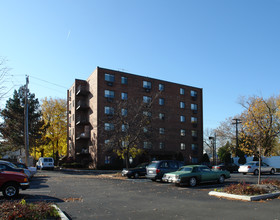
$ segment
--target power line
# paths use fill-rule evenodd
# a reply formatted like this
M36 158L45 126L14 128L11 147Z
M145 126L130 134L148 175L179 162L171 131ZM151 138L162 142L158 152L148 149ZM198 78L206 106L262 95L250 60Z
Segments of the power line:
M59 85L55 83L50 82L46 80L38 78L39 77L30 76L30 77L44 82L47 83L54 85L58 87L64 88L65 89L69 89L67 87L60 85Z

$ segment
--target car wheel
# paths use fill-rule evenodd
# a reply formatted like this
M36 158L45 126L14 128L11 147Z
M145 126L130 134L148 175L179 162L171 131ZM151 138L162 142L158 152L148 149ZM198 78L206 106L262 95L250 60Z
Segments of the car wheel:
M139 178L139 174L137 173L135 173L134 178L137 179Z
M246 175L248 173L243 173L243 175Z
M189 180L189 185L192 187L196 186L197 182L197 179L195 177L191 177Z
M255 170L254 171L254 175L258 175L259 174L259 170L257 169Z
M224 175L220 175L219 180L218 178L218 183L222 184L223 182L224 184L225 179Z
M5 198L10 199L17 197L19 193L19 186L17 184L13 183L9 183L5 185L3 189L3 194Z
M270 174L273 174L271 175L275 174L275 170L273 169L271 169Z

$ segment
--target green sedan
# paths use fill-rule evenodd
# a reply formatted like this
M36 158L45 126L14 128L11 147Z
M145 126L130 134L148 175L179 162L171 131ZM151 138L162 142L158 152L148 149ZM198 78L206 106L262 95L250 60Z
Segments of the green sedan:
M225 179L230 178L230 172L226 171L218 170L212 170L206 166L202 165L187 165L189 166L184 166L179 169L178 171L165 174L162 179L165 182L169 182L174 183L179 186L182 185L187 184L192 187L193 187L200 183L205 182L213 182L217 181L219 183L224 183Z

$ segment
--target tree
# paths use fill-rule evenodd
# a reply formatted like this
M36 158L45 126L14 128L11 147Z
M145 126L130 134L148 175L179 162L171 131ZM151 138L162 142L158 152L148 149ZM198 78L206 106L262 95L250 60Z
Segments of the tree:
M106 128L101 130L106 130L101 134L105 140L105 149L116 153L120 157L126 161L126 167L129 168L129 157L135 158L136 156L141 154L144 152L143 147L148 151L152 143L157 137L158 132L154 132L152 125L152 120L154 120L152 116L152 110L151 106L158 95L157 93L153 98L144 101L139 99L131 99L118 101L112 104L112 106L107 108L107 116L106 121L101 121L100 124ZM145 147L141 146L144 141ZM109 118L110 123L107 122Z
M274 96L266 100L260 97L252 97L242 101L241 104L246 110L242 113L242 128L240 134L241 143L240 144L240 149L248 155L252 155L258 157L260 162L261 162L261 156L270 156L273 149L276 145L280 131L280 119L279 114L280 106L278 101ZM261 163L260 163L259 171L258 184L260 182Z
M25 93L25 86L21 86L17 92L15 89L14 93L13 98L10 98L6 103L6 107L0 111L0 115L4 121L0 123L0 131L2 142L2 146L6 146L0 149L3 151L5 147L5 149L15 151L21 149L24 145L24 115ZM41 128L43 124L40 108L39 101L35 98L35 94L29 92L27 93L28 103L29 108L28 113L29 141L29 149L32 150L36 145L37 140L41 139L41 132L42 132Z
M231 148L232 148L230 143L228 141L227 144L223 146L218 149L218 156L222 162L227 163L231 163Z
M43 137L44 140L46 140L46 143L40 146L39 151L43 152L49 156L51 156L57 160L56 155L66 155L67 149L67 141L66 143L67 137L67 104L65 99L52 99L44 98L42 101L42 114L44 121L43 128L47 131Z

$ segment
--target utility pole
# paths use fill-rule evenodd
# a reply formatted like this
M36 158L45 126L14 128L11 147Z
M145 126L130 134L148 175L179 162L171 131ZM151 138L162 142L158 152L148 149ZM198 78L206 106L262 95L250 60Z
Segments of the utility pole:
M29 154L29 136L28 119L28 88L29 80L29 76L26 76L25 94L25 98L24 113L25 118L24 122L24 126L25 142L25 162L26 166L29 166L28 162Z
M238 124L242 123L241 122L241 120L237 118L233 119L231 119L235 121L235 122L231 124L236 125L236 150L235 155L236 153L235 157L236 155L237 157L237 151L239 147L238 140Z

